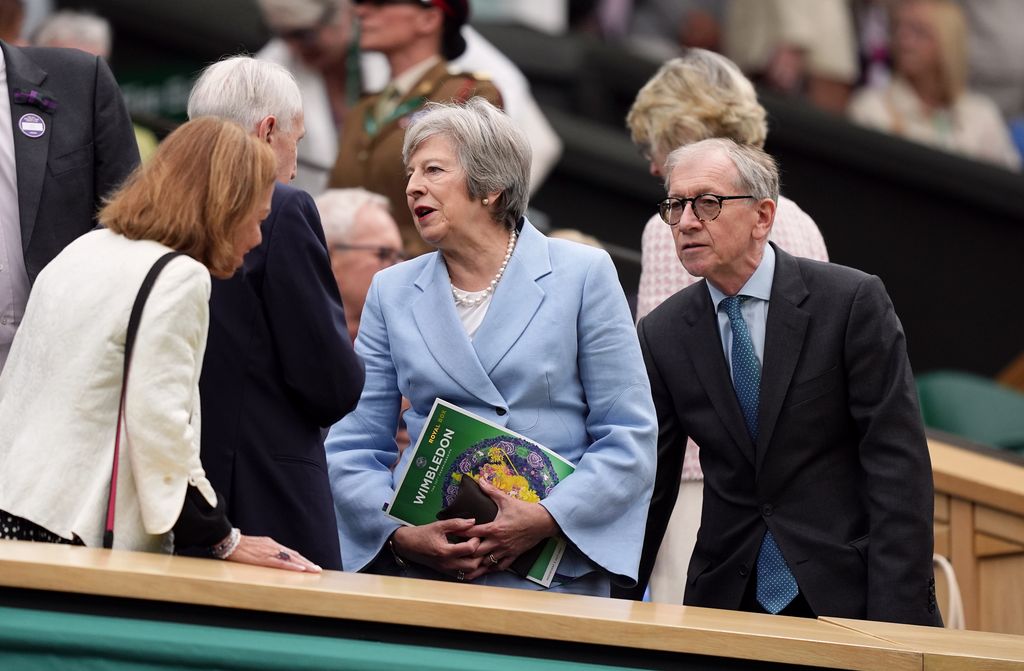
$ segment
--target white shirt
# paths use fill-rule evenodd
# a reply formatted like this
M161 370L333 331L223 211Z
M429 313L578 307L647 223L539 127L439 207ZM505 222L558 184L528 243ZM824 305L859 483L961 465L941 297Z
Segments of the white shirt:
M456 300L455 304L457 313L470 340L473 340L483 321L493 297L493 291L487 298L473 305L465 305ZM463 291L453 286L453 290L458 294L461 299L474 301L484 294L485 290L473 292Z
M0 100L4 101L0 106L0 372L4 366L16 331L23 318L29 291L29 282L24 263L18 197L13 120L9 101L5 58L0 50Z

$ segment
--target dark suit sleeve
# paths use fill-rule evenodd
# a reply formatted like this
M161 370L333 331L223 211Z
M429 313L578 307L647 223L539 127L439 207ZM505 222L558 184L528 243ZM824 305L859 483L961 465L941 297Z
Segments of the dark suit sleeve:
M364 369L350 342L338 289L332 273L318 213L312 198L303 191L292 191L271 216L278 218L270 229L263 294L267 322L285 383L296 402L319 426L328 427L356 406L363 386Z
M138 165L140 161L133 125L119 88L108 66L102 58L96 58L96 67L93 124L94 166L94 192L97 198L96 211L101 206L103 198L109 196Z
M230 532L232 527L225 514L224 497L218 494L216 506L211 506L195 486L190 484L187 488L182 510L173 528L175 549L179 554L210 556L210 548L225 538Z
M845 346L850 411L860 433L859 455L864 474L864 494L870 518L868 559L867 619L929 625L940 623L934 600L932 560L933 546L933 487L931 465L902 327L880 279L868 276L859 286L850 311Z
M638 584L633 588L613 591L613 596L638 600L642 599L648 583L678 495L683 463L683 450L687 441L687 435L680 424L674 403L656 363L646 329L648 321L645 317L638 323L638 335L649 378L659 426L657 456L657 469L646 529L638 576ZM655 341L659 334L651 334Z

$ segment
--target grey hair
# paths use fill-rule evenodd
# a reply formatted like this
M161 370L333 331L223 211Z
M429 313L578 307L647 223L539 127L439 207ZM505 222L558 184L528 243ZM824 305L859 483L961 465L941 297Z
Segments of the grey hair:
M668 190L673 170L688 160L698 156L716 153L725 154L735 166L738 176L738 182L735 187L745 193L720 195L752 195L756 200L770 199L778 203L780 179L777 162L760 148L750 145L741 145L729 139L723 138L713 138L680 147L671 152L666 162L665 169L666 176L665 185Z
M510 229L514 228L527 209L529 198L530 170L532 151L526 135L505 113L481 97L474 97L464 103L428 103L406 133L402 152L403 162L407 167L411 157L423 142L434 136L442 136L449 140L456 150L458 162L465 173L468 192L471 198L479 199L493 192L502 192L494 204L494 219Z
M195 83L189 96L187 110L190 119L202 116L213 116L237 122L250 133L266 117L272 115L276 117L280 129L286 132L290 130L292 123L302 112L302 98L297 84L291 73L281 65L241 55L224 59L207 67Z
M112 43L111 28L107 20L93 13L70 10L61 10L49 17L39 28L34 40L35 46L65 46L76 45L93 47L98 55L106 59L110 57Z
M390 200L385 196L360 188L349 188L345 189L330 189L314 199L319 212L327 244L345 243L351 238L357 214L364 206L375 205L390 212Z

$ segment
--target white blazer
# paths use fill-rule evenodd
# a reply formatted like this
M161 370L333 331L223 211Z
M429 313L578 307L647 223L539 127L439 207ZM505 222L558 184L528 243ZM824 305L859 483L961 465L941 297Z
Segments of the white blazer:
M74 241L38 275L0 383L0 509L31 521L66 539L77 535L89 546L101 546L108 495L128 317L143 279L156 260L170 249L153 241L132 241L106 230L96 230ZM172 260L157 279L142 314L131 363L122 436L115 527L115 549L170 551L170 531L180 513L188 483L197 487L212 506L217 499L199 461L199 380L208 327L209 273L203 265L185 256Z

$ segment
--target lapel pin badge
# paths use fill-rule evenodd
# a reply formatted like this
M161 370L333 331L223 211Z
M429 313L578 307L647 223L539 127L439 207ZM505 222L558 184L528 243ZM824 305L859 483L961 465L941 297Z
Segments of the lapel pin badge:
M36 138L40 137L45 133L46 127L45 121L38 115L33 113L27 113L20 117L18 124L19 128L24 135L30 138Z

